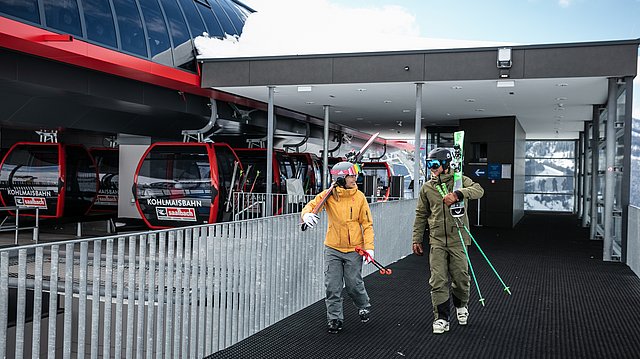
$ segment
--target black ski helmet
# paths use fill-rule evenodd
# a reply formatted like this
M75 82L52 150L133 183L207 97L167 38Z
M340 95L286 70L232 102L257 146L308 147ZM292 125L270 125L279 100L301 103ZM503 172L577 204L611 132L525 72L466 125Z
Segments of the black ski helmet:
M451 153L448 149L442 148L435 148L429 152L426 163L428 169L434 168L438 168L440 164L445 171L449 168L452 157Z

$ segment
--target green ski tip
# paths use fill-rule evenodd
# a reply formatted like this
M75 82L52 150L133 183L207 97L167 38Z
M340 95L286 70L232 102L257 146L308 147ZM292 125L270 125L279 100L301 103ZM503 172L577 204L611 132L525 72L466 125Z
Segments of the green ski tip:
M485 300L486 299L482 298L479 300L484 308L485 305Z
M509 287L505 287L504 290L504 291L510 295L511 295L510 289Z

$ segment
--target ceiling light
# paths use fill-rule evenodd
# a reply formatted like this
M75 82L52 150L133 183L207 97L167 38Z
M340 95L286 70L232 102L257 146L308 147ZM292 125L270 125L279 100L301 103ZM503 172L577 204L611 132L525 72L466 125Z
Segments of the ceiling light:
M558 97L554 100L559 101L564 101L568 99L567 97Z
M310 101L308 101L304 103L311 105L309 104L313 104L316 102Z
M357 91L360 92L364 92L368 90L365 88L358 88Z
M357 117L356 120L361 121L363 120L363 117Z
M486 110L482 108L477 108L479 109L475 109L475 111L479 112L483 112Z
M559 83L557 84L556 85L556 86L561 87L566 87L570 85L567 83Z
M498 88L506 88L515 87L515 81L511 80L509 81L497 81L497 83L496 83Z
M468 99L467 99L464 101L471 103L475 102L476 100L477 99L470 98Z
M451 89L458 90L462 89L464 87L457 85L453 86L452 85Z
M298 86L297 89L298 92L310 92L312 91L312 87L310 86Z
M383 103L388 104L388 103L392 103L392 101L390 100L384 100Z
M340 110L336 110L333 112L337 113L341 113L344 111Z
M402 112L404 113L408 113L412 111L408 109L407 109L403 109Z

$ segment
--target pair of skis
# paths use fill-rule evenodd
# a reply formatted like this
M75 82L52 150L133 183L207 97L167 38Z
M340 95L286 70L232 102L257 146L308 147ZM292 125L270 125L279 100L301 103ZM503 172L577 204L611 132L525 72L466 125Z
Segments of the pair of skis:
M453 170L454 183L453 192L462 188L463 188L463 174L462 170L463 164L463 159L464 131L458 131L454 133L454 146L452 154L452 161L450 165L452 172ZM464 199L462 199L450 206L450 211L453 217L457 218L462 217L465 213L465 208Z

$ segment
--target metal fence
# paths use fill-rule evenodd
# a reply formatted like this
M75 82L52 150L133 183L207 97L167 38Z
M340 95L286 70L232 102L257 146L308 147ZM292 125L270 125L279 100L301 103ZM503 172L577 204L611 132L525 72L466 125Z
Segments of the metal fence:
M298 226L299 214L291 214L251 220L128 235L27 246L0 250L0 357L44 357L187 358L202 357L231 345L323 298L323 242L327 218L323 215L317 228L301 232ZM371 205L376 242L376 259L386 265L410 254L415 200L375 203ZM374 273L375 267L366 265L364 275Z
M246 219L261 218L269 215L266 213L268 201L272 203L272 210L275 215L298 213L302 210L307 203L317 196L315 195L270 194L262 193L238 192L233 192L230 206L232 206L233 220L237 221ZM373 197L366 197L369 203L373 203L396 200L400 200L402 198L395 198Z

